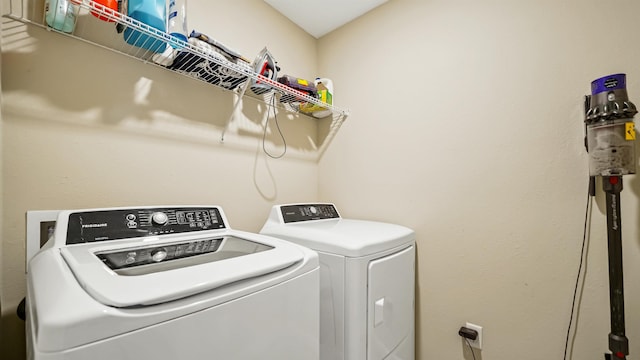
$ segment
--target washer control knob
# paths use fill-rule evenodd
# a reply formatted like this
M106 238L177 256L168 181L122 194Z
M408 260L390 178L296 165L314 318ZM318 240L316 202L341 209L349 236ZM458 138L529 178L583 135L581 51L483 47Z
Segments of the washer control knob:
M151 257L153 261L158 262L162 261L163 260L167 257L167 252L165 248L157 248L151 251Z
M315 215L316 213L317 215L318 211L316 207L312 206L309 209L311 213Z
M135 252L130 252L127 254L127 258L125 260L125 264L129 265L134 263L136 261L136 257L137 253Z
M168 222L168 217L165 213L161 212L154 212L151 216L151 221L153 225L162 226L166 225Z

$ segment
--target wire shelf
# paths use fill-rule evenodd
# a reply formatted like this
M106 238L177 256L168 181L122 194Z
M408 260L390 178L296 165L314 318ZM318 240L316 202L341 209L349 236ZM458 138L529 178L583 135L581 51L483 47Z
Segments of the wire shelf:
M212 46L206 46L190 37L188 41L183 41L144 23L90 0L49 0L53 7L60 1L68 2L72 14L66 18L47 18L43 3L24 0L9 0L8 12L2 16L24 23L41 27L136 59L218 87L228 91L234 91L242 97L250 97L268 104L277 104L285 110L311 116L299 110L302 103L314 104L331 111L332 118L338 125L346 119L349 111L324 103L319 99L305 94L255 72L252 65L244 58L231 56ZM264 93L254 93L246 89L257 83L265 85L270 89ZM105 27L108 21L113 25L111 30ZM84 16L90 14L94 16Z

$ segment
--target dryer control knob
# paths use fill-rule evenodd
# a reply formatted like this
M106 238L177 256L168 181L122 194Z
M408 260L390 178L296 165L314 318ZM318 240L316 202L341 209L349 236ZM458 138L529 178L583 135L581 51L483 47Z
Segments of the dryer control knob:
M310 212L315 215L316 213L317 215L318 211L316 207L312 206L310 207L309 208Z
M159 262L163 260L167 257L167 252L165 248L156 248L158 249L154 249L151 253L152 260L156 262Z
M151 220L152 224L160 226L163 226L167 224L169 219L168 220L168 216L165 213L161 212L156 212L151 215Z

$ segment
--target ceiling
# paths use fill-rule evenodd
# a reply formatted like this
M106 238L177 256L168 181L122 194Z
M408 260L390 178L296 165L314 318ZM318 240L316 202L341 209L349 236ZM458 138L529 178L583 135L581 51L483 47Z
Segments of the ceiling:
M319 38L364 14L376 7L388 1L389 0L263 0L314 37Z

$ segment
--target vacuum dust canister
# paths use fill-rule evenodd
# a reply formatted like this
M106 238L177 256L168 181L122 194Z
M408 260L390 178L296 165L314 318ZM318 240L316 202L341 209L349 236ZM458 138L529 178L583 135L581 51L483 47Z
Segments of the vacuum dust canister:
M591 85L592 90L590 104L585 120L586 126L590 176L612 176L632 174L636 174L635 140L636 136L633 119L637 111L636 106L628 100L625 74L614 74L594 80Z

